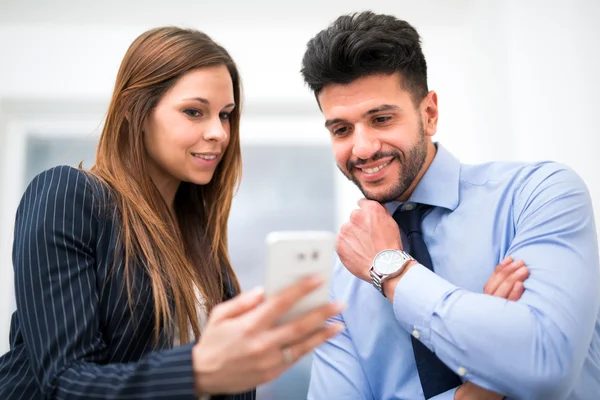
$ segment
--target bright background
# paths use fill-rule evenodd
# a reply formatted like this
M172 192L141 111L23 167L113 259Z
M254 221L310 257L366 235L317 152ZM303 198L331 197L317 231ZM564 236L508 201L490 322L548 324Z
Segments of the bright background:
M15 210L27 182L39 171L57 164L92 165L95 146L121 58L134 38L145 30L163 24L202 29L228 49L240 67L246 92L242 132L244 179L232 211L230 252L245 289L262 283L265 233L275 229L336 229L346 220L360 193L336 171L329 148L329 139L313 97L304 85L298 70L307 41L341 14L366 9L393 14L412 23L419 30L429 67L429 86L439 94L440 121L437 139L464 162L472 163L499 160L523 161L553 159L570 165L584 178L591 192L596 210L600 210L600 184L596 152L600 151L596 114L600 109L600 44L600 1L485 0L421 1L322 1L278 2L274 1L124 0L87 1L75 0L0 0L0 354L8 350L8 328L14 305L11 248ZM310 365L309 356L273 384L260 388L260 398L305 399Z

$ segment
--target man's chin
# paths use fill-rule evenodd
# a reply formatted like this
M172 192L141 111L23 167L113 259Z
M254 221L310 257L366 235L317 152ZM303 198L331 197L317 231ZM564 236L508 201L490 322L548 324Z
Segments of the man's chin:
M361 182L354 176L349 177L346 175L358 188L362 193L366 199L376 201L383 204L389 202L396 200L401 196L403 191L399 191L400 187L395 187L388 182L385 181L385 178L375 182Z
M364 189L363 187L359 187L366 199L378 202L384 204L398 199L400 196L395 193L380 191Z

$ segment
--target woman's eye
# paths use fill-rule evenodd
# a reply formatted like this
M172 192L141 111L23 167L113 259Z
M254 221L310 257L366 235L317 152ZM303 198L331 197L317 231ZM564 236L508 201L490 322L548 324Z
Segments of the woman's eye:
M229 120L231 116L231 113L226 112L222 112L221 114L220 112L220 116L219 114L221 120Z
M193 109L185 109L183 112L187 115L191 117L198 117L202 114L197 110Z

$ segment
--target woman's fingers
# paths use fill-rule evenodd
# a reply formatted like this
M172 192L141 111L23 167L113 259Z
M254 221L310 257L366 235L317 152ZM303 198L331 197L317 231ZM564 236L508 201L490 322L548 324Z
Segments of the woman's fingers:
M318 330L324 327L327 320L336 315L342 312L345 307L341 302L335 302L317 308L285 324L273 328L269 334L271 340L281 346L292 344L301 340Z
M336 322L320 329L301 341L293 345L283 348L288 350L282 351L282 358L284 365L296 362L298 360L326 341L343 331L345 327L342 323Z
M313 276L307 277L281 291L281 292L268 299L252 312L253 325L258 329L267 329L275 325L276 321L281 317L303 298L324 283L323 278L317 274Z
M237 317L255 308L264 301L264 290L261 286L247 292L244 292L237 296L214 307L211 313L212 320L219 321Z

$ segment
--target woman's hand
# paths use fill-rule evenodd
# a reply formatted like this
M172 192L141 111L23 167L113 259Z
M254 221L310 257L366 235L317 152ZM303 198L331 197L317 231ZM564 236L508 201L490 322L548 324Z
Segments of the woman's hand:
M332 303L315 309L287 323L279 325L275 322L296 303L323 283L320 278L311 277L291 286L265 302L263 290L254 290L240 295L215 307L209 317L206 328L193 350L193 362L197 394L239 393L273 380L292 365L296 361L330 338L342 331L344 326L337 324L325 325L327 319L340 313L344 307L339 303Z

